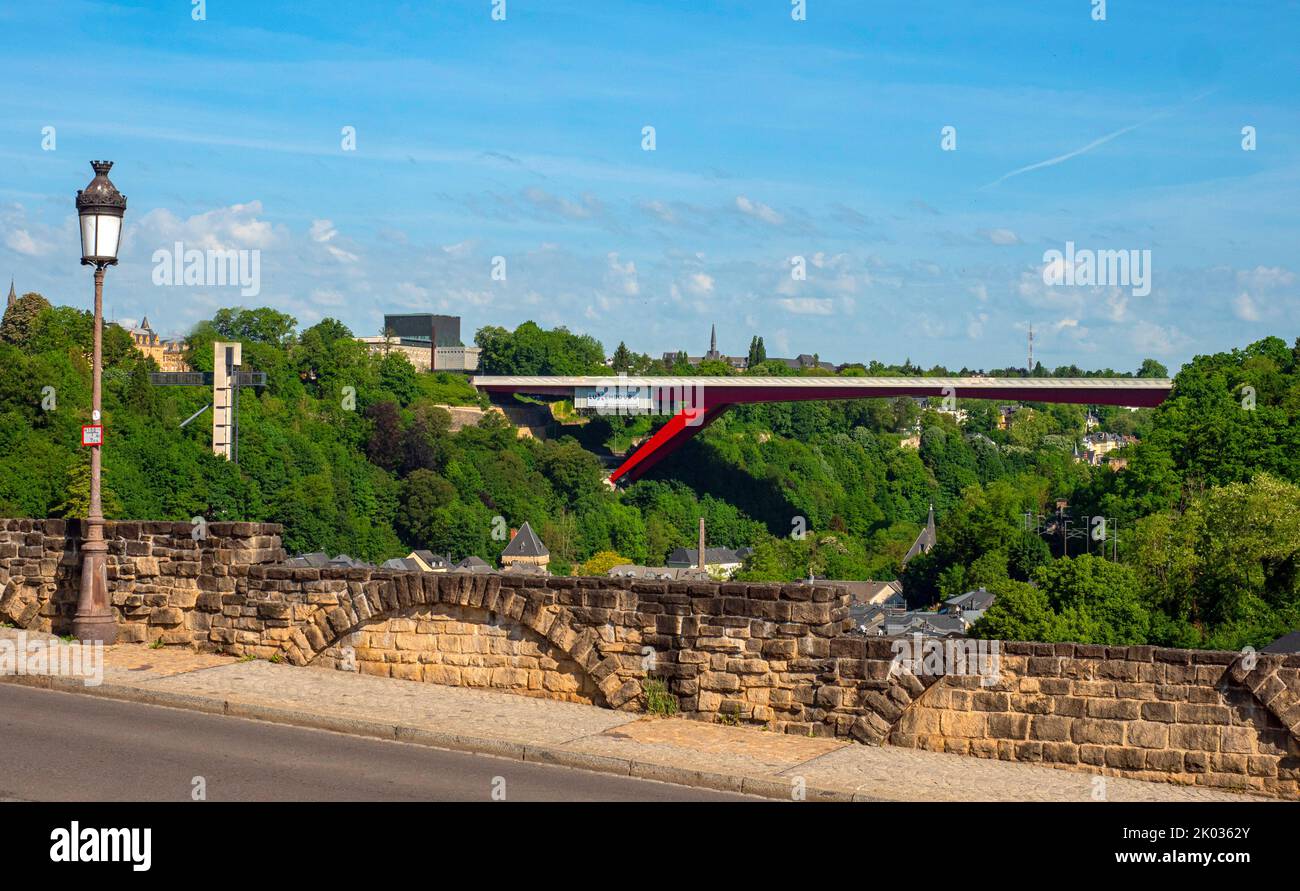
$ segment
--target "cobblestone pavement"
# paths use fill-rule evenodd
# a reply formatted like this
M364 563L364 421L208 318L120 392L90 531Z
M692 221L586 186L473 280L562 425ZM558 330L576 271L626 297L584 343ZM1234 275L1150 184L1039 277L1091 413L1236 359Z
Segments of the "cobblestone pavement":
M1010 801L1144 801L1257 801L1262 799L1193 787L1109 777L1101 781L1086 772L889 747L871 747L839 740L793 736L677 718L660 718L487 690L453 687L199 654L177 648L153 649L134 644L105 648L103 687L84 689L90 693L412 741L719 788L742 789L780 798L806 787L808 797L892 800ZM15 637L14 629L0 629L0 637ZM50 637L28 633L29 640Z

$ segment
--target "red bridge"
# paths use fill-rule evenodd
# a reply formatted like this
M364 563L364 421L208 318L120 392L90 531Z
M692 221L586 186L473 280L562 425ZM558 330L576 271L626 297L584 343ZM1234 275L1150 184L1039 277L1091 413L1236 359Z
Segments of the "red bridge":
M570 397L576 408L616 415L671 415L670 420L636 450L610 477L611 481L638 478L735 404L914 396L1149 407L1161 404L1173 387L1170 379L1132 378L860 377L815 377L474 376L472 385L488 393Z

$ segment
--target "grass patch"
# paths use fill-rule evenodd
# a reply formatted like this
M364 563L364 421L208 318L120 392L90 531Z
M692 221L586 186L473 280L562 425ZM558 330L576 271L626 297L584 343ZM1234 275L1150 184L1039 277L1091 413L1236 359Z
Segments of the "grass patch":
M645 700L645 713L667 717L677 714L679 707L677 697L668 692L666 683L662 680L656 679L646 679L643 683L643 692Z

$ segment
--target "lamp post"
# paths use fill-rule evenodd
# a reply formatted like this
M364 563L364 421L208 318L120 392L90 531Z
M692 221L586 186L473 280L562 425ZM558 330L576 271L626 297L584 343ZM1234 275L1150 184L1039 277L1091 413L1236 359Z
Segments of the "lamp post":
M85 189L77 192L76 205L79 214L82 249L81 265L94 265L94 299L92 425L101 425L102 332L103 326L102 298L105 267L117 264L126 199L107 178L113 162L91 161L95 176ZM83 641L98 641L108 644L116 642L117 628L112 606L108 598L106 567L107 544L104 537L101 492L101 436L99 442L91 444L91 475L89 507L83 531L80 592L72 627L74 637Z

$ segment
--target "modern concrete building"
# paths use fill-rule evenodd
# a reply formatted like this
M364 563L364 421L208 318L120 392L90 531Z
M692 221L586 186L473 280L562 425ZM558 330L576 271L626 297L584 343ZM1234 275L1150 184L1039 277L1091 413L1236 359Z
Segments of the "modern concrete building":
M397 339L425 345L435 341L438 347L452 347L461 346L460 317L436 314L385 314L382 333L389 333Z
M373 353L386 355L394 351L404 353L418 370L470 372L478 369L480 351L478 347L464 346L460 338L460 317L435 314L385 314L382 334L357 338L368 346Z
M383 356L395 352L404 353L418 371L432 371L474 372L478 369L481 350L477 347L456 346L452 347L437 347L435 353L432 357L428 346L400 342L396 339L377 336L357 337L360 342L366 344L372 353Z

